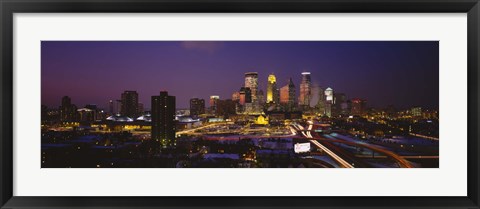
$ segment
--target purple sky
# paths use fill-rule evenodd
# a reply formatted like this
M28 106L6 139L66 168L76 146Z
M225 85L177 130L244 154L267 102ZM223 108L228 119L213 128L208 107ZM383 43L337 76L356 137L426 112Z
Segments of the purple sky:
M41 51L42 89L42 104L52 107L60 106L62 96L68 95L79 108L87 104L96 104L100 107L108 108L108 101L118 99L124 90L137 90L140 101L149 109L151 95L158 95L161 90L166 90L177 98L177 108L188 107L189 98L196 97L207 99L211 95L220 95L221 99L231 98L231 94L244 84L244 73L252 71L259 72L259 87L265 92L268 74L273 73L277 76L277 87L285 86L288 78L292 77L298 91L302 70L311 72L313 83L324 88L331 87L335 92L344 93L350 98L365 98L368 106L381 107L391 104L401 108L408 108L412 106L421 106L429 108L438 108L439 98L439 43L435 41L337 41L243 41L209 42L149 41L42 41Z

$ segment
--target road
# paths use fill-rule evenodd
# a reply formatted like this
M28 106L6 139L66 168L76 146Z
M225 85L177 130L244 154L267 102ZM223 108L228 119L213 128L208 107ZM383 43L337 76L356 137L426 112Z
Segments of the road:
M366 148L385 155L393 159L398 163L400 167L405 168L413 168L414 166L408 161L404 158L399 155L395 154L395 153L385 149L378 147L380 146L365 144L367 143L362 143L347 141L342 140L338 139L330 139L318 137L315 138L315 139L323 141L331 142L342 143L350 145L355 146Z
M318 141L324 142L341 143L353 146L366 148L371 150L375 152L381 153L389 157L397 162L400 167L405 168L413 168L414 166L408 161L404 158L392 152L381 147L376 145L372 145L365 143L361 143L352 141L348 141L334 137L334 139L329 139L324 137L316 136L312 136L312 126L310 126L306 129L299 125L294 124L292 127L298 132L299 132L306 138L310 139L311 142L318 146L319 144L323 150L323 148L328 149ZM326 153L328 154L343 166L346 166L346 161L330 150Z
M316 140L313 139L309 141L311 142L311 143L318 147L326 153L342 166L344 168L354 168L353 166L343 159L326 147L320 143Z

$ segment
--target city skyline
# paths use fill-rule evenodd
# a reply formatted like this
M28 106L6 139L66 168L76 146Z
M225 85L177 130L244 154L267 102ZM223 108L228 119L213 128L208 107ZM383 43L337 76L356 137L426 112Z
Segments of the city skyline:
M41 168L353 168L439 168L439 159L438 42L328 42L310 41L146 42L47 42L42 42Z
M71 97L73 103L81 107L87 104L95 104L107 110L109 100L117 100L125 90L137 91L139 102L144 104L146 109L151 109L150 98L154 95L158 95L161 90L177 97L178 108L188 108L190 98L200 98L207 101L211 95L219 95L221 99L231 99L232 93L238 91L244 84L244 74L251 71L258 72L258 86L265 94L267 89L267 77L272 73L276 75L277 89L285 86L291 77L298 93L300 91L301 73L305 71L311 72L312 86L331 87L337 93L344 93L349 98L362 98L368 100L368 106L384 107L390 104L400 108L419 106L430 108L438 108L438 42L400 42L396 41L380 42L343 42L293 41L279 42L275 41L195 42L147 42L67 41L55 42L45 40L42 44L42 104L52 107L60 106L60 98L67 95ZM282 58L287 55L290 59ZM237 63L230 60L242 61ZM260 58L254 55L261 54Z

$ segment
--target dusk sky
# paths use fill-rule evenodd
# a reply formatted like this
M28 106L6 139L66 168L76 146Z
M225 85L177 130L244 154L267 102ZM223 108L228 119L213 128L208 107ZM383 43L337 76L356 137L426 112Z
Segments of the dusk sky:
M189 108L189 99L195 97L204 98L208 107L208 99L210 95L219 95L221 99L231 99L232 93L239 90L244 84L244 72L259 72L259 88L266 92L267 76L273 72L277 77L277 88L286 85L288 78L292 78L296 87L298 96L301 72L310 71L313 85L318 85L324 88L330 87L336 92L346 94L347 98L366 98L368 107L384 107L390 104L400 108L409 108L413 106L420 106L428 108L438 108L439 100L439 43L435 41L311 41L241 41L207 42L155 41L41 41L41 71L42 104L52 108L60 106L62 97L66 95L72 97L72 102L80 108L91 103L107 109L109 100L119 99L122 92L126 90L136 90L139 94L139 99L149 110L151 95L158 95L162 89L177 97L177 108Z

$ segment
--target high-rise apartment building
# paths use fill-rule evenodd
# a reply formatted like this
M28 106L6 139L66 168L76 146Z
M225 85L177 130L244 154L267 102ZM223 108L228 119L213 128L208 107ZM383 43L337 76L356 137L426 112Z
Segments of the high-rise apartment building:
M176 141L175 137L176 131L175 121L176 105L175 97L170 95L165 91L161 91L159 96L151 96L151 117L152 123L151 136L152 140L159 142L162 148L170 148L176 146Z

